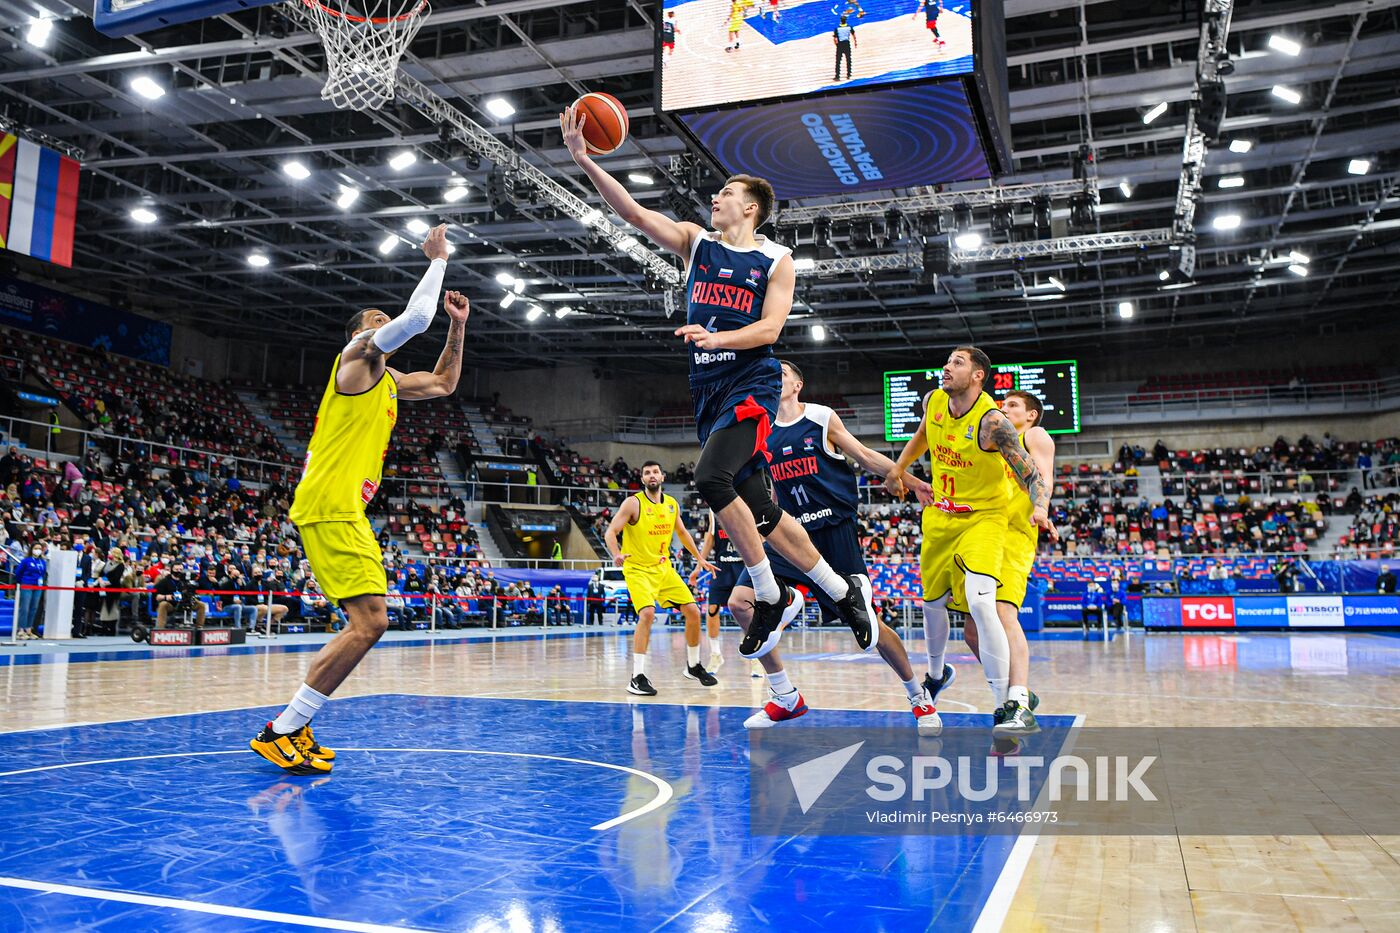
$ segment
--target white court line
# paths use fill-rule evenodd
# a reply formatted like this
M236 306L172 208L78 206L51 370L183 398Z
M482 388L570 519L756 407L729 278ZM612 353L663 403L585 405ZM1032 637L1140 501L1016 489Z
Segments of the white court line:
M0 886L35 891L47 894L61 894L77 897L256 920L290 925L366 933L382 933L386 931L413 931L414 928L341 920L230 906L144 894L34 881L0 876Z
M519 757L589 765L626 773L648 780L657 788L657 796L642 806L591 827L595 831L603 831L649 814L668 803L674 795L673 787L662 778L644 771L621 765L579 758L532 753L450 748L395 748L343 747L339 751L355 752L483 755L505 757ZM187 757L203 757L245 754L245 750L200 751L158 754L62 763L4 772L0 772L0 778L42 772L105 764Z
M1040 834L1038 825L1034 832L1024 833L1018 838L973 928L972 933L996 933L1002 929L1015 894L1019 888L1027 865ZM1077 741L1077 730L1083 727L1085 716L1079 713L1075 718L1068 739L1057 754L1065 755L1070 753ZM1048 784L1043 786L1036 802L1037 810L1048 789Z

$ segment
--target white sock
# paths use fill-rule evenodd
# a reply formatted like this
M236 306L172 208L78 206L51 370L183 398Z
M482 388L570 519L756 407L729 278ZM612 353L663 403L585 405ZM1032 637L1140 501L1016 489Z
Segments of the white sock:
M647 655L640 653L634 653L633 660L634 676L644 675L646 667Z
M272 723L273 731L281 735L287 735L296 731L309 722L329 698L303 683L296 692L287 708Z
M806 572L808 577L829 596L834 600L840 600L847 595L849 587L844 577L833 570L824 558L819 558L818 564Z
M686 651L687 657L687 665L691 667L698 665L700 658L700 645L692 646L687 645Z
M785 670L781 670L775 673L771 673L767 674L768 683L771 691L776 696L781 696L789 694L795 694L796 689L791 683Z
M780 599L782 592L773 574L769 560L765 558L757 564L747 568L751 578L755 592L755 598L759 601L770 603L775 603Z
M1027 686L1010 686L1007 691L1007 701L1017 701L1023 707L1029 708L1029 692Z
M721 639L719 635L717 635L709 638L710 652L711 658L721 657Z
M978 574L967 574L965 590L970 613L977 625L979 640L979 652L989 688L998 707L1006 702L1009 679L1009 641L996 610L996 581L989 576Z
M937 600L923 602L924 626L929 673L935 681L941 680L945 663L946 649L950 631L950 622L946 607L946 596Z
M908 697L912 703L922 700L924 693L921 681L918 677L902 682Z

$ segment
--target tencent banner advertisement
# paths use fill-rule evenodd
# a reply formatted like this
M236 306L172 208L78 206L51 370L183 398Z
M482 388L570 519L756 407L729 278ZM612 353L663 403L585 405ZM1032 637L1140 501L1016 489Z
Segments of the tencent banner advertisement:
M893 87L804 100L748 105L742 108L682 114L681 123L723 164L770 180L779 199L914 186L933 178L950 181L989 177L991 173L963 83L955 81L918 86Z
M1226 596L1156 597L1143 599L1143 618L1145 628L1283 628L1400 627L1400 596L1384 595L1277 595L1256 597Z

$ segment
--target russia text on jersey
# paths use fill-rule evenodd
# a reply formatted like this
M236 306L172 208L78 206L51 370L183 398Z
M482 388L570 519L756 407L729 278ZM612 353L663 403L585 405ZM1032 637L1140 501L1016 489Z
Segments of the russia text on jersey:
M706 305L735 310L745 313L751 313L753 308L754 292L743 287L712 282L697 281L693 283L689 302L694 306Z
M802 457L784 462L774 462L769 465L770 477L776 482L785 482L796 478L815 475L819 474L819 464L816 456Z

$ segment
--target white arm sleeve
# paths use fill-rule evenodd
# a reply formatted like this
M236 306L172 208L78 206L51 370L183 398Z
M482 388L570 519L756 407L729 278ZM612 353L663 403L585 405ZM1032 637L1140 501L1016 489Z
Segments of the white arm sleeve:
M400 348L413 337L425 332L434 318L447 264L444 259L434 259L410 299L404 312L399 316L375 331L372 339L376 347L384 353L390 353Z

